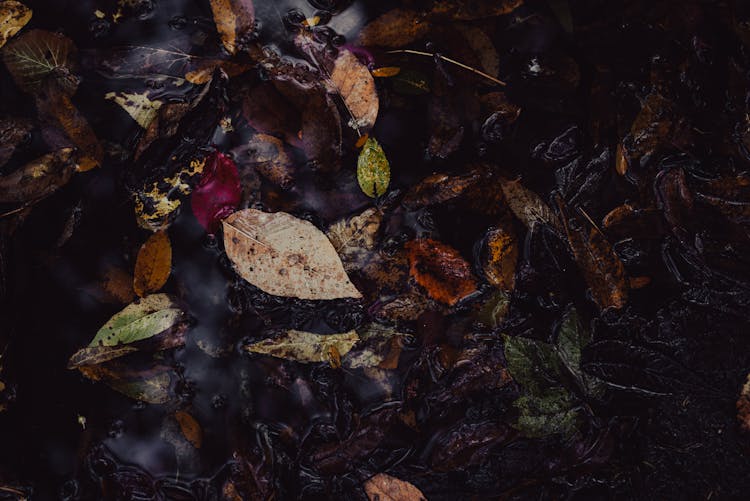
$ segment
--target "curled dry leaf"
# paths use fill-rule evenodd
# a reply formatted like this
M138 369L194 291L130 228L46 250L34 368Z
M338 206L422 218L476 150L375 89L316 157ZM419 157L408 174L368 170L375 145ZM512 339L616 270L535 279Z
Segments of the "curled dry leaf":
M536 224L545 224L550 226L557 231L561 231L561 225L558 218L541 198L535 193L529 190L522 185L519 180L502 182L502 190L509 207L516 217L531 231Z
M67 69L72 73L76 63L76 48L72 41L63 35L43 30L35 29L23 33L5 46L2 50L3 60L17 85L26 92L33 93L39 90L46 77L56 70Z
M241 188L239 175L237 167L231 158L219 152L215 152L207 159L201 180L192 193L191 202L193 212L201 226L211 233L217 231L219 221L234 211L241 201Z
M128 346L138 342L157 337L161 338L157 345L158 349L166 349L184 344L184 333L187 327L185 313L170 296L163 294L153 294L131 304L115 315L101 327L87 347L78 351L70 358L68 368L75 368L87 365L95 365L124 355L137 350L138 346Z
M201 426L193 416L187 412L178 410L174 413L174 417L178 424L181 432L186 439L197 449L200 449L202 445L203 433Z
M419 285L424 288L429 296L439 302L452 306L477 291L477 282L471 271L471 267L456 250L440 242L430 239L418 239L406 243L406 249L409 255L410 275Z
M504 224L506 225L491 229L486 236L485 245L485 255L482 264L482 268L488 282L492 285L504 291L512 291L515 284L515 273L517 260L519 251L517 239L511 224Z
M64 148L45 155L30 162L19 169L5 176L0 177L0 203L18 203L31 202L48 196L66 184L71 178L77 166L73 148Z
M160 101L153 101L148 98L148 91L141 93L110 92L105 95L105 99L113 101L121 107L144 129L148 129L150 124L157 116L159 108L164 104Z
M220 36L224 48L231 54L235 54L242 45L244 40L254 29L255 17L254 12L254 8L252 0L210 0L210 4L216 26Z
M750 432L750 375L749 373L742 387L739 397L736 403L737 413L737 417L741 430L745 432Z
M324 233L308 222L282 212L267 213L252 209L246 209L233 214L223 221L225 249L237 272L246 280L267 293L279 296L316 300L363 297L349 280L334 247Z
M357 45L386 47L391 48L399 48L410 44L424 37L429 31L430 25L423 15L414 10L397 8L386 13L372 21L363 28L356 41Z
M269 355L274 357L306 363L321 362L332 362L332 353L339 357L346 355L360 339L355 331L339 334L323 335L300 331L290 330L279 337L267 339L245 346L246 350L250 352Z
M373 138L369 138L366 142L358 158L357 171L358 182L363 192L370 197L375 198L385 194L390 182L390 165L380 144Z
M370 501L427 501L427 499L419 489L410 483L388 475L383 473L380 473L369 479L364 485L365 491Z
M383 215L381 211L376 208L370 208L358 215L343 219L331 225L328 230L327 235L339 255L346 270L351 271L359 268L364 265L377 243L377 237L382 221Z
M354 122L351 126L357 130L368 131L373 127L377 118L379 109L379 101L373 76L365 65L351 52L347 50L342 50L334 62L330 80L334 86L333 90L340 95L347 109L352 116Z
M13 0L5 0L0 3L0 47L3 47L7 41L17 33L28 23L32 16L32 10L20 2Z
M148 294L158 291L166 282L171 272L172 258L172 248L168 235L164 232L158 232L151 235L148 239L141 247L138 253L136 261L133 284L133 289L139 296L143 297Z

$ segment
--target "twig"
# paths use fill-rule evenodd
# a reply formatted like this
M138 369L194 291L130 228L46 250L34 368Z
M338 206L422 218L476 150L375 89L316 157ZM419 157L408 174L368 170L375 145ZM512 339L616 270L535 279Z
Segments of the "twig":
M470 66L440 54L419 51L408 49L403 49L399 50L392 50L387 52L387 54L411 54L434 58L438 58L442 60L460 67L502 86L507 86L506 82L500 80L490 75Z

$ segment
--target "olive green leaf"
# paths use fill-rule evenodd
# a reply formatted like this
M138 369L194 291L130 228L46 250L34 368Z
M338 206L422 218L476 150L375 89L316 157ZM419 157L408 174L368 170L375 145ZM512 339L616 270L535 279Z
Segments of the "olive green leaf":
M354 330L347 333L324 335L294 330L290 330L280 336L267 339L245 346L246 350L250 352L269 355L275 357L307 363L314 362L328 362L333 357L345 356L360 339Z
M537 395L523 395L515 401L514 405L520 412L516 426L526 437L536 438L558 433L568 437L575 433L579 419L578 412L574 407L570 394L563 388L550 388Z
M359 184L363 192L367 195L373 198L384 195L390 182L390 165L380 144L373 138L369 138L366 142L358 158L357 175Z

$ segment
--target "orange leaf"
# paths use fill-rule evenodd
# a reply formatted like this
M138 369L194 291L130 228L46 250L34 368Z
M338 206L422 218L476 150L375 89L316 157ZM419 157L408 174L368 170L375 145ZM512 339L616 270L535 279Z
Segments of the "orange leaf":
M391 77L395 76L399 74L401 70L399 67L383 67L377 68L372 70L371 73L374 77L378 77L382 78Z
M101 282L101 287L105 293L107 298L120 303L130 303L133 299L135 295L133 288L133 277L127 272L117 267L112 266L107 269Z
M171 272L172 249L168 236L163 232L157 232L152 235L143 245L139 251L136 262L134 277L134 289L137 294L142 297L150 293L158 291L166 282Z
M508 224L498 228L494 228L488 232L486 243L487 254L483 266L484 273L489 283L498 288L507 291L512 291L515 283L515 276L516 264L518 256L518 244L512 225Z
M442 303L452 306L476 291L477 283L471 271L470 265L462 258L458 251L440 242L430 239L419 239L406 243L406 249L409 254L410 274L419 285L425 289L430 297Z
M197 422L195 418L188 413L183 411L176 411L174 415L175 418L180 427L182 433L185 437L196 449L200 449L202 444L202 430L199 423Z
M424 494L416 487L410 483L388 475L381 473L368 480L364 485L365 491L370 501L426 501Z

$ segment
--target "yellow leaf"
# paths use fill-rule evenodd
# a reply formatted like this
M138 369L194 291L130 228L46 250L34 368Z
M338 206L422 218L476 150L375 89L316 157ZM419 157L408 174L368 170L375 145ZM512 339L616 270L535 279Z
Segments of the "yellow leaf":
M152 121L156 118L158 110L162 106L162 101L153 101L148 98L148 92L145 91L142 93L110 92L105 95L105 99L113 101L120 106L143 128L147 129Z
M172 250L168 236L163 232L157 232L152 235L143 245L139 251L136 262L134 277L134 289L137 294L142 297L152 292L156 292L166 283L171 271Z
M28 23L32 16L32 10L27 7L23 4L14 0L7 0L0 3L0 47L6 44L5 43Z

